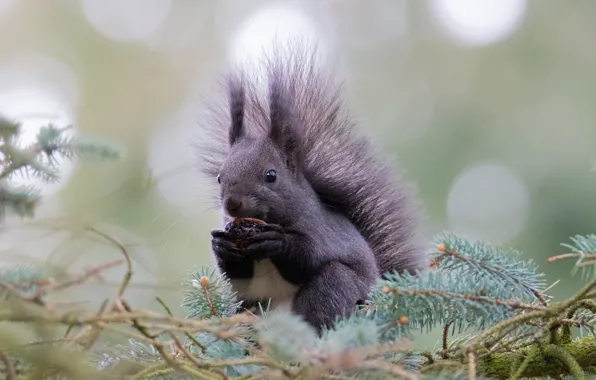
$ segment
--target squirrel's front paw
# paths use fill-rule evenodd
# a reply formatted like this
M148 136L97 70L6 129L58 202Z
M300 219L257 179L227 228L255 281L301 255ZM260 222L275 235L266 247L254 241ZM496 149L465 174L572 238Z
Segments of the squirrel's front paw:
M245 255L253 260L260 260L273 257L279 253L283 252L285 245L285 238L286 236L281 226L273 224L269 224L261 226L261 230L253 235L246 239L246 247L244 251Z
M233 241L228 240L225 232L220 230L215 230L211 232L212 238L213 236L211 243L214 254L220 259L224 261L233 262L242 262L247 260L247 257L243 253L236 245Z

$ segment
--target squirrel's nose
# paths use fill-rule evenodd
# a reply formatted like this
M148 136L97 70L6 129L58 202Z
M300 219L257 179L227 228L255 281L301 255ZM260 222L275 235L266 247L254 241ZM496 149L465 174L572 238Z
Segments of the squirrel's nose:
M228 197L225 201L225 207L227 211L231 214L241 208L242 204L242 200L232 197Z

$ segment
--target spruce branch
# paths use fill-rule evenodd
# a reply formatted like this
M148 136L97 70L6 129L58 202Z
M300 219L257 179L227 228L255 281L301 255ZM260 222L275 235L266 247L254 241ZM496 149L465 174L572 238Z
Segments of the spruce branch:
M448 350L449 342L449 328L453 322L454 321L447 321L443 329L442 342L443 351L445 352ZM442 355L444 359L447 359L447 355L446 353Z
M278 363L273 356L217 359L206 357L194 356L173 333L174 328L183 328L187 333L205 332L224 340L234 337L234 325L250 323L254 318L242 314L219 318L210 318L200 321L161 315L157 313L132 308L126 301L121 299L116 310L86 315L48 313L43 306L24 312L0 312L0 319L7 321L33 322L42 321L46 324L53 322L68 325L88 326L100 322L106 325L117 323L128 325L132 321L132 328L140 334L143 342L131 341L129 349L134 346L136 352L145 351L145 355L134 354L137 363L142 356L140 372L136 376L154 375L168 373L185 373L198 378L210 379L228 376L229 370L250 367L249 374L264 367L294 378L296 371L291 365ZM388 363L380 364L375 357L383 353L380 348L356 342L355 347L343 349L334 345L323 345L318 349L313 345L307 344L300 352L312 373L347 370L359 372L364 371L383 371L393 375L406 373L397 365ZM267 313L267 320L260 319L254 329L261 338L259 342L266 346L268 339L274 344L276 337L290 334L288 327L297 327L289 317L274 313ZM121 360L102 356L102 368L110 367ZM294 334L294 339L302 339L304 330ZM395 347L385 347L394 353L398 351ZM170 336L171 345L164 339L164 335ZM226 324L231 334L224 334ZM31 298L25 298L23 302L32 302ZM274 349L270 355L280 355ZM335 341L329 336L326 343ZM226 373L221 372L218 368L226 368ZM315 342L313 334L311 343ZM301 322L306 329L310 328ZM277 319L277 323L269 323ZM408 375L411 379L415 375Z
M65 137L64 133L72 128L71 126L59 128L50 123L48 126L42 127L38 133L36 141L35 148L44 154L49 162L56 165L56 154L71 160L78 159L92 160L90 159L115 159L120 157L120 149L112 143L95 139L90 139L84 136L70 137Z
M55 278L58 273L47 268L38 267L27 265L18 265L14 266L0 268L0 299L6 299L10 293L27 294L36 293L39 288L47 286L55 282Z
M206 347L198 341L195 337L190 334L185 332L186 338L192 342L190 343L195 345L201 349L201 353L204 354L206 350ZM165 310L170 317L174 317L174 316L170 309L166 304L160 297L156 297L156 299Z
M34 215L34 211L41 198L38 191L29 187L15 187L0 179L0 217L4 215L7 210L16 215L23 217L31 217Z
M589 234L591 235L584 236L578 235L571 237L572 244L565 243L561 245L571 250L571 253L562 254L549 258L549 263L557 260L573 258L577 259L572 272L575 275L577 271L582 270L584 278L596 278L596 234Z
M28 177L32 177L40 181L49 183L59 181L60 175L57 157L59 156L70 160L79 159L89 160L93 158L103 160L120 158L120 148L108 142L82 136L72 137L66 137L65 133L71 127L59 128L51 124L41 127L34 142L28 145L21 144L21 125L17 122L12 121L0 116L0 215L5 215L6 209L22 217L32 217L35 209L41 198L38 190L29 186L13 186L10 182L11 178L18 174Z
M585 299L569 307L566 314L566 319L560 321L564 323L563 330L564 335L571 336L570 326L580 327L580 334L583 336L583 332L581 329L588 329L592 335L596 335L596 301Z
M447 233L443 233L435 239L436 251L431 253L431 258L440 265L441 269L453 271L462 269L476 280L493 285L482 290L486 295L493 293L496 285L498 289L509 289L510 298L518 298L524 300L542 298L540 302L544 303L544 295L540 292L545 286L544 274L538 273L536 264L531 260L524 261L519 259L521 253L513 249L505 250L492 246L480 241L470 241L462 237Z
M189 310L188 318L194 318L219 317L232 315L240 307L241 302L236 301L236 294L232 290L231 285L225 275L219 275L214 271L205 266L190 272L185 284L184 293L184 298L181 305Z
M408 274L396 275L386 275L386 280L382 281L373 294L373 303L375 312L382 318L386 318L388 322L399 320L407 310L408 324L423 329L430 330L437 324L451 323L458 328L460 332L468 328L481 328L485 326L492 325L513 315L522 310L544 310L543 306L530 304L493 297L471 294L470 290L474 291L479 288L487 287L491 284L481 282L473 278L467 277L463 269L456 269L445 275L441 272L432 271L416 276ZM495 293L504 296L508 295L502 289Z
M428 367L439 368L447 363L458 368L456 362L464 363L467 356L467 366L483 368L496 357L508 354L508 364L515 362L519 369L515 374L509 373L502 378L512 375L520 377L534 356L526 357L527 350L541 353L539 360L546 360L556 354L558 363L566 362L567 368L550 368L550 372L541 372L540 376L552 375L553 371L557 373L578 375L576 362L581 362L581 368L585 368L586 358L577 349L578 345L590 342L586 340L572 341L569 327L583 325L589 327L595 315L593 301L589 301L593 294L596 282L592 280L572 298L564 302L550 303L548 298L540 297L544 292L536 292L536 288L526 287L526 296L535 295L541 305L525 304L511 300L504 303L517 309L511 315L461 344L451 344L452 348L447 349L447 333L451 322L447 317L439 321L444 324L443 349L436 353L441 359L435 359L432 355L428 363ZM445 270L461 270L464 265L445 265L445 258L469 264L472 260L440 242L437 246L437 256L434 260L434 270L443 274ZM394 289L386 285L381 290L396 296L420 293L425 294L424 291L408 289ZM446 298L457 298L434 289L426 294ZM583 240L578 245L584 250L579 253L585 253L589 240ZM469 272L477 272L477 263L468 267ZM582 318L573 318L578 310L582 310ZM477 352L478 356L471 356L471 352ZM476 300L477 296L466 296ZM557 332L562 329L560 339ZM456 292L463 296L466 292ZM587 368L594 367L590 362ZM580 353L579 358L574 355ZM465 247L470 245L460 244ZM489 343L492 339L495 343Z
M83 311L72 313L51 312L41 305L25 311L0 311L0 319L27 322L43 321L46 325L56 323L85 327L102 323L103 329L130 335L133 339L119 350L112 348L103 352L98 363L101 372L113 372L119 363L134 362L138 366L126 367L133 378L179 378L224 379L228 377L261 378L271 376L288 379L303 375L307 378L328 378L332 374L346 378L372 378L376 377L417 378L418 371L424 378L438 369L441 377L454 378L465 373L468 377L483 378L486 374L502 379L503 368L497 366L506 361L508 365L507 378L511 375L511 363L526 364L529 369L536 363L527 358L527 350L539 349L541 361L557 356L557 366L541 367L548 373L575 373L574 361L583 368L591 362L582 348L592 349L593 338L556 343L557 351L546 340L533 338L516 340L524 330L518 325L530 322L536 325L525 326L533 333L549 330L545 327L555 319L562 324L577 320L580 310L591 312L590 307L581 308L586 302L585 298L595 287L590 283L568 302L545 305L526 305L517 301L505 301L499 303L487 296L474 296L468 300L448 275L445 284L448 292L428 288L439 283L431 278L441 275L440 269L421 279L406 275L389 278L384 284L410 285L387 290L381 285L376 294L389 302L393 297L396 305L412 296L414 301L400 310L424 309L427 304L414 305L423 300L430 300L433 306L450 312L449 321L465 320L467 324L470 316L459 309L458 302L483 303L514 312L514 316L500 322L502 326L485 336L496 341L486 346L487 339L481 340L480 345L473 345L479 335L451 341L449 359L432 358L427 364L419 360L415 367L405 365L413 351L401 341L389 341L383 331L386 326L386 315L365 312L346 319L340 318L332 329L326 330L321 338L317 338L302 320L273 310L262 317L231 313L214 317L211 311L215 294L229 294L215 287L206 293L195 287L218 283L223 288L227 284L225 277L205 268L189 273L186 289L193 300L186 305L205 311L201 319L176 318L164 303L167 315L134 308L120 294L116 295L115 309L88 314ZM188 345L180 340L177 333L190 334L204 346ZM398 312L400 324L416 323L416 315ZM220 310L231 311L236 303L234 297L220 297L230 302ZM370 310L389 310L373 302ZM252 345L249 340L239 343L249 337L259 343L259 347ZM131 325L136 334L122 329ZM75 336L73 340L82 341L83 337ZM34 302L29 296L24 302ZM253 326L247 329L239 326Z

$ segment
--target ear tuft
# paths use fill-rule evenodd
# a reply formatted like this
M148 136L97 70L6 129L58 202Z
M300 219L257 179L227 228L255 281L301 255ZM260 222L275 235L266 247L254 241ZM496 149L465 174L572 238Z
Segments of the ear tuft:
M231 123L229 131L229 142L230 146L234 145L244 134L245 90L243 80L241 76L231 76L228 80L228 90L229 88L228 98L230 111Z
M282 81L282 76L272 71L269 76L269 108L270 126L269 137L272 142L278 147L280 152L285 156L287 165L291 170L296 171L298 167L300 159L300 153L301 139L298 132L297 125L297 121L292 111L293 106L288 90Z

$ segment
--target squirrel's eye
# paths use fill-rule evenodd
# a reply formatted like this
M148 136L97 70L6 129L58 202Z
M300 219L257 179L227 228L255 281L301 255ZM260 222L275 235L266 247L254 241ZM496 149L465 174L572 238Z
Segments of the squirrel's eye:
M275 182L276 180L277 174L275 170L272 169L268 171L267 172L265 176L265 181L271 183Z
M220 185L221 183L221 179L219 173L217 176L217 181Z

